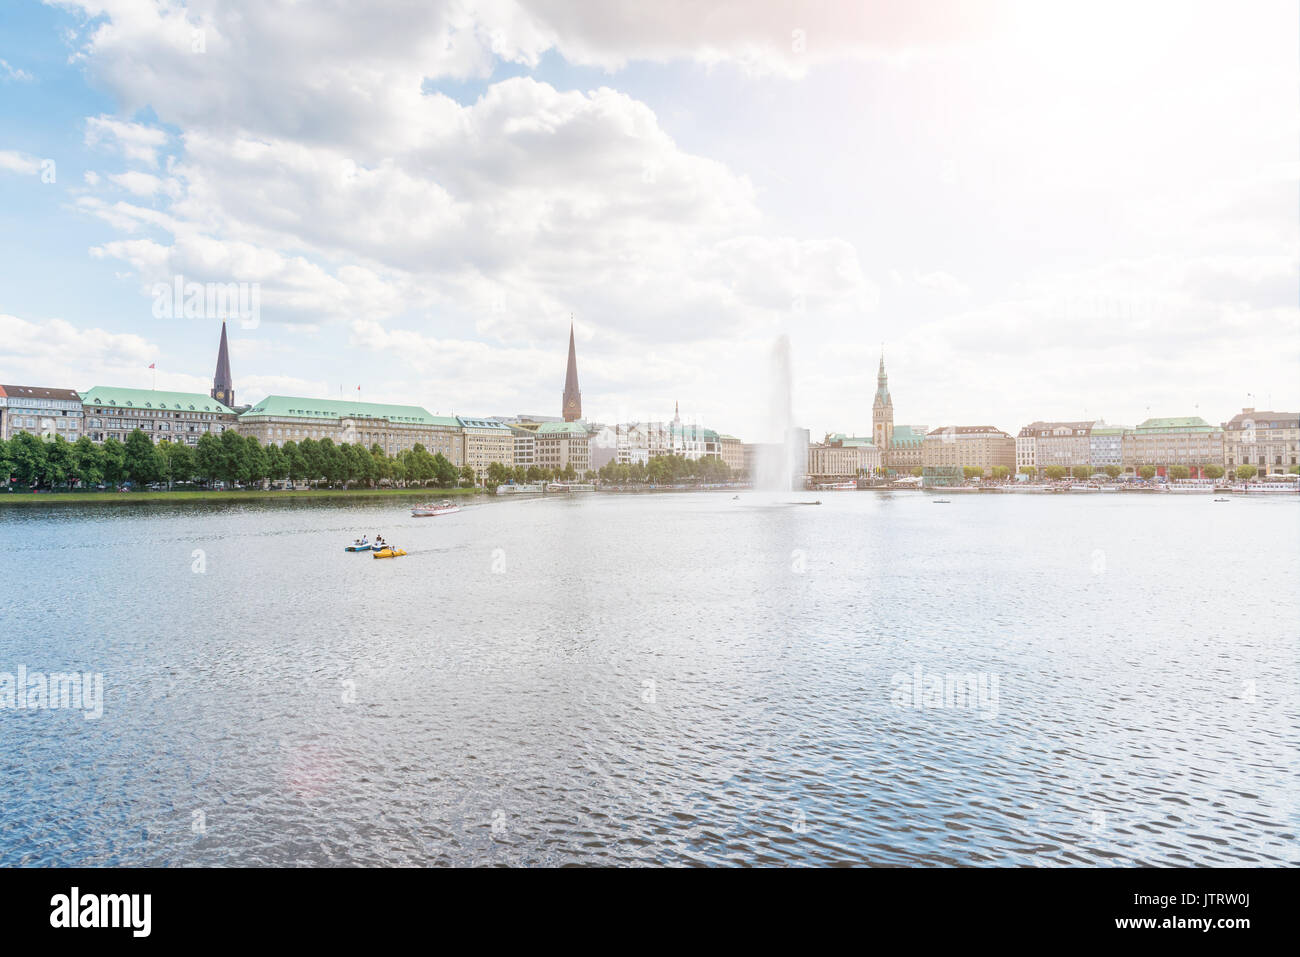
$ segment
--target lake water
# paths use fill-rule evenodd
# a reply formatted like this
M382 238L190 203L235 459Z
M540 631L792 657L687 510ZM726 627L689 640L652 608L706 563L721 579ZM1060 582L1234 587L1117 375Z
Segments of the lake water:
M0 865L762 864L1275 865L1299 863L1300 502L1266 498L956 495L945 505L922 493L837 492L815 507L761 507L752 494L595 495L468 505L455 516L412 520L404 503L63 506L0 509L0 671L103 673L103 717L88 720L77 710L0 709ZM341 550L355 535L380 532L410 553L390 562Z

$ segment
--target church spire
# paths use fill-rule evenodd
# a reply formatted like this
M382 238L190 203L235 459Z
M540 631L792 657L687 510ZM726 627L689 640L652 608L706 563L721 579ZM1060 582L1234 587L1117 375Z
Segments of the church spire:
M229 359L226 324L223 319L219 345L219 349L214 379L213 388L210 394L213 399L229 407L234 407L234 391Z
M573 324L571 320L569 348L562 411L564 421L571 422L581 419L582 415L581 402L576 361L576 353Z

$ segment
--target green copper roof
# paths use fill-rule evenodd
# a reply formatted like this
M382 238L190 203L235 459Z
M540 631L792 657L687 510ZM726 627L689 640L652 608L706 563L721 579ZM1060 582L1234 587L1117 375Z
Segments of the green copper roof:
M890 447L905 447L912 446L919 447L925 435L913 431L909 425L899 425L894 428L890 442Z
M585 422L580 420L572 422L546 422L541 424L537 430L537 434L547 434L566 433L587 435L587 428Z
M274 395L267 397L243 414L241 418L263 416L288 417L326 421L347 418L370 418L385 419L398 425L438 425L459 427L459 421L453 416L434 416L422 407L373 403L348 400L335 400Z
M157 410L233 414L234 410L204 394L97 386L80 394L83 405L90 405L114 408L127 408Z
M833 433L827 436L828 443L834 443L838 442L842 447L870 447L874 445L873 439L869 437L850 436L843 433Z
M1134 431L1139 433L1161 431L1199 432L1207 432L1220 431L1217 427L1212 426L1200 417L1182 417L1178 418L1151 418L1139 424Z
M457 419L460 425L466 428L471 428L479 430L490 430L510 434L510 428L502 422L493 419L473 418L458 416Z

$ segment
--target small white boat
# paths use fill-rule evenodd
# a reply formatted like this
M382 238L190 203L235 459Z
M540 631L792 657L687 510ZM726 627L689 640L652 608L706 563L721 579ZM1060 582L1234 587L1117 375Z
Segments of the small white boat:
M412 508L411 511L413 517L431 517L451 514L460 511L460 507L449 501L444 501L436 504L430 503L418 505Z

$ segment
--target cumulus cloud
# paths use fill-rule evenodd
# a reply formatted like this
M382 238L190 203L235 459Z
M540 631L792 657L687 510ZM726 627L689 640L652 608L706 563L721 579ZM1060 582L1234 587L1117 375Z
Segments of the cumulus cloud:
M0 313L0 367L21 372L25 381L63 388L82 390L99 383L100 377L106 382L146 382L146 368L157 356L157 348L143 337L132 334L115 333L96 327L80 327L60 318L32 321Z
M634 60L735 63L752 72L802 76L812 65L838 59L907 55L988 34L1000 23L1002 3L973 4L960 0L840 2L773 0L736 0L702 6L689 0L605 0L599 4L578 0L502 0L470 4L436 0L415 4L399 0L305 7L286 0L193 0L183 6L160 0L60 0L94 19L79 54L96 77L112 89L129 113L148 104L177 124L244 129L315 141L352 128L387 149L403 139L402 121L418 103L423 79L487 77L498 60L534 67L551 50L573 63L614 70Z
M1257 377L1283 375L1288 352L1259 342L1295 332L1300 165L1292 80L1294 9L1265 5L1228 20L1200 3L1134 8L1102 1L1079 9L1037 3L804 3L769 0L730 4L585 2L387 3L319 8L262 0L65 0L89 15L76 55L90 77L116 99L120 113L88 118L85 142L126 164L74 203L121 234L94 246L91 254L129 264L145 293L156 280L259 281L265 321L346 327L356 350L395 356L385 388L410 397L463 388L487 407L529 394L552 395L552 336L577 314L586 392L614 406L671 408L670 391L739 432L726 410L762 406L749 392L773 334L796 329L796 368L812 428L865 428L882 324L901 395L923 396L898 421L952 420L955 408L1012 429L1015 408L1040 418L1089 390L1133 396L1145 381L1167 401L1193 401L1199 382L1216 382L1220 400L1241 387L1216 374L1215 357L1234 355ZM502 63L533 69L549 54L612 72L633 61L739 66L760 93L814 85L822 65L841 60L871 65L799 106L859 138L824 135L784 184L827 176L824 209L775 224L762 189L707 151L611 78L577 90L496 72ZM753 153L776 166L780 132L772 132ZM30 167L21 154L0 154L0 168ZM835 215L862 195L860 222ZM446 81L471 78L476 100Z
M78 205L126 233L155 233L147 240L122 240L97 245L95 255L121 258L140 270L146 286L176 273L211 281L262 282L264 315L270 321L308 322L344 318L378 319L421 308L496 339L542 336L569 312L607 316L618 333L640 343L668 334L688 339L710 335L764 328L800 310L869 312L877 297L851 245L839 240L802 241L768 236L749 181L718 162L683 151L645 104L610 88L564 92L524 76L492 84L477 101L463 106L440 94L425 96L415 122L426 130L408 149L366 162L371 147L361 140L345 146L247 134L223 135L199 126L184 130L171 174L174 198L159 209L83 196ZM133 171L109 178L140 196L159 194L163 180Z

